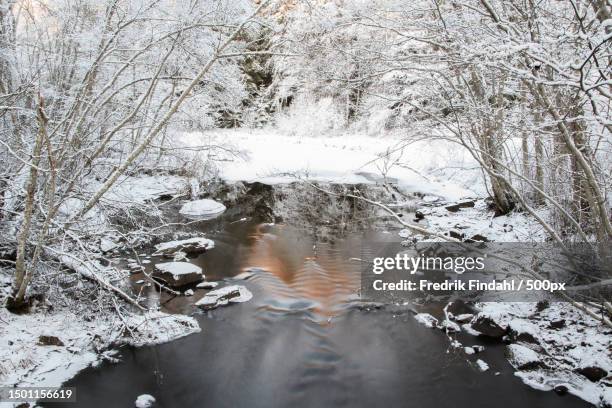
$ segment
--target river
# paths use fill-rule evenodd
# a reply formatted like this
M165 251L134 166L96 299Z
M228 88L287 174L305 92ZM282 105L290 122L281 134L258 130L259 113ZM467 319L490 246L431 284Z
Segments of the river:
M77 401L65 407L133 407L137 395L148 393L157 399L156 407L429 407L535 407L548 408L583 407L589 405L573 396L561 396L528 388L516 377L503 355L504 346L461 333L458 338L465 345L485 344L485 352L470 356L451 346L444 332L426 327L415 321L411 305L389 305L381 308L362 306L356 294L360 285L360 258L374 243L399 241L397 235L370 230L351 232L339 237L323 237L319 232L283 224L267 224L232 213L215 220L201 223L198 228L216 241L214 249L191 260L203 268L208 280L215 281L230 278L250 268L257 268L252 278L242 283L255 295L252 301L201 313L192 304L207 291L198 289L193 297L170 297L149 289L149 303L161 301L166 311L178 313L195 313L202 329L200 333L158 346L122 349L120 363L107 363L84 370L64 385L77 388ZM476 358L484 359L491 368L481 373L475 363ZM431 305L430 313L440 313L440 305ZM48 404L57 408L63 404Z

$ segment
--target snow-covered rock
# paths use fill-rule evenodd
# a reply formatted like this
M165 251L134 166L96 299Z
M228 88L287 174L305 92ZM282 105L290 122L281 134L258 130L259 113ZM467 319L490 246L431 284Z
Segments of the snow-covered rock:
M245 271L233 277L234 280L247 280L254 276L254 274L253 272Z
M237 303L249 301L252 297L252 293L242 285L232 285L211 291L194 304L197 306L206 310L213 309L217 307L226 305L230 302Z
M471 321L473 319L474 315L469 313L464 313L466 314L461 314L457 316L454 316L454 320L460 323L467 323Z
M164 263L155 264L155 270L152 275L154 278L162 280L171 287L178 287L193 283L198 282L204 279L204 276L200 267L186 262L168 262Z
M171 241L159 244L155 246L156 252L152 254L155 256L163 256L169 258L173 258L177 252L182 252L189 255L196 255L204 252L210 249L214 248L214 241L200 237L195 237L187 239Z
M218 286L219 283L217 282L211 282L205 281L207 282L202 282L196 285L196 288L201 289L213 289Z
M427 313L419 313L414 316L417 321L422 324L430 328L433 328L437 326L438 320L434 317L431 315Z
M152 395L147 394L143 394L139 396L138 396L135 402L135 407L138 408L151 408L155 404L156 400Z
M437 327L440 329L449 333L461 332L461 328L458 324L447 319L447 320L442 321L442 323Z
M192 296L194 295L194 291L191 289L190 289L184 292L185 297L186 296Z
M489 369L489 365L484 361L480 359L479 358L476 362L478 369L482 372L486 371Z
M506 333L506 329L500 326L495 320L488 316L481 314L479 314L475 321L471 325L471 327L482 335L493 338L499 338L503 337Z
M539 328L535 324L530 322L523 319L514 319L509 322L508 327L508 333L512 341L518 342L537 343L537 339Z
M523 370L532 369L537 367L541 365L541 361L540 358L536 352L525 346L518 344L512 344L507 346L507 357L511 365L517 369Z
M226 208L223 204L213 200L209 199L203 199L201 200L191 201L184 204L179 212L183 215L187 217L195 218L200 219L210 219L215 218L224 212Z

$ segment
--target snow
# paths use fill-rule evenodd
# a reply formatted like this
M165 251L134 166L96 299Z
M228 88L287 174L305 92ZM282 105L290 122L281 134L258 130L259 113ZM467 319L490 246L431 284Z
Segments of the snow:
M102 360L109 359L110 351L98 352L113 344L129 344L137 346L164 343L200 331L197 321L191 317L179 315L171 315L156 311L143 314L125 314L122 321L113 313L102 313L98 310L77 310L71 307L61 307L57 306L47 310L41 308L30 313L18 315L9 312L4 308L0 308L0 345L0 386L15 387L58 387L85 368ZM65 346L45 346L38 343L40 335L57 336ZM124 337L126 323L137 337Z
M195 303L196 306L206 308L204 309L209 309L229 304L227 302L237 303L246 302L252 299L253 296L251 292L243 286L239 285L231 285L210 291L205 296Z
M196 320L190 316L180 315L173 315L157 311L149 311L141 314L134 314L124 319L126 324L129 329L129 336L121 337L118 343L128 344L134 346L141 346L159 344L165 343L194 333L200 332L200 328Z
M249 279L255 275L253 272L246 271L241 273L240 273L232 278L235 280L247 280Z
M153 407L153 406L156 401L156 399L151 395L147 394L143 394L139 396L138 396L135 402L135 408L149 408Z
M184 204L181 208L179 212L183 215L189 217L196 217L199 219L210 219L215 218L224 212L226 208L223 204L213 200L209 199L200 199L202 200L191 201Z
M484 372L488 370L489 369L489 365L484 361L480 359L479 358L476 362L478 369L482 372Z
M449 333L459 332L461 331L461 327L456 323L450 320L446 319L438 326L441 329Z
M202 282L198 284L197 283L196 288L201 289L212 289L218 286L219 283L217 282Z
M508 346L510 361L514 367L527 366L531 368L527 371L518 370L515 374L526 384L536 389L548 391L559 385L567 387L569 393L595 405L605 398L609 388L601 381L594 383L576 372L578 368L593 366L612 372L612 352L609 348L610 344L609 330L603 327L600 323L581 312L566 302L551 302L547 308L536 313L536 304L532 302L483 302L476 305L483 314L491 318L502 327L510 327L517 331L531 334L536 342L532 348L525 344L513 344ZM562 319L568 323L560 329L551 328L550 323ZM535 367L529 363L542 362L546 367Z
M543 242L547 237L546 233L538 222L526 213L513 212L504 216L493 217L484 199L477 199L473 208L463 208L456 212L449 212L443 205L432 207L423 207L418 209L425 217L428 229L441 233L460 228L460 232L469 238L477 234L482 235L490 241L505 242ZM400 230L399 236L406 239L414 234L408 230ZM546 220L547 216L543 211L540 215Z
M520 344L510 344L508 346L509 360L513 367L518 368L524 367L535 364L540 362L540 359L537 353L529 348Z
M168 241L169 242L162 243L155 245L156 252L152 256L158 256L166 254L173 254L186 248L188 248L192 251L195 250L199 251L203 251L208 250L214 248L214 241L206 238L200 237L194 237L188 239Z
M420 323L425 325L426 327L433 328L437 326L438 320L434 317L431 315L427 313L419 313L414 316L416 320Z
M165 263L159 263L155 265L155 268L162 272L171 274L175 280L179 280L181 277L181 275L198 274L203 276L202 273L202 269L196 265L191 264L187 262L167 262Z
M186 189L187 182L185 178L177 176L162 175L148 176L122 176L118 180L104 197L103 201L109 201L118 202L126 204L142 204L146 202L157 198L163 195L168 195L172 196L179 195L182 191ZM93 183L88 187L92 190L97 189L98 186Z
M377 138L355 134L332 137L289 137L270 129L262 130L247 130L213 131L201 133L184 133L178 136L178 143L184 146L199 146L207 144L226 147L240 152L240 156L228 152L218 162L219 177L229 182L242 181L276 184L295 181L297 177L320 182L377 184L384 181L380 169L387 167L397 150L403 151L405 159L411 167L392 166L386 174L387 180L395 183L406 192L418 192L451 200L475 196L474 192L460 184L472 187L478 184L471 174L464 184L461 178L451 181L452 177L439 172L441 167L460 167L459 161L469 160L468 154L454 145L440 141L420 142L401 148L406 143L398 137ZM223 156L224 152L220 150L219 155ZM437 172L438 176L429 173Z

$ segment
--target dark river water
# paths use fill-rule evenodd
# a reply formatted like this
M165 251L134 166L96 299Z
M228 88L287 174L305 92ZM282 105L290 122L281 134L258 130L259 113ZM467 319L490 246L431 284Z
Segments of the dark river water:
M207 292L199 289L193 297L162 297L165 309L170 312L195 313L203 332L159 346L121 349L121 362L84 370L64 386L77 387L77 401L65 407L133 407L137 395L148 393L157 399L156 407L449 407L583 407L589 405L573 397L534 390L522 384L504 358L502 344L488 344L473 336L459 335L458 339L465 345L484 344L486 351L471 356L449 346L449 340L443 332L425 327L415 320L409 306L390 305L380 309L360 308L357 299L362 264L356 259L371 250L369 242L399 241L396 234L369 232L352 233L340 239L320 239L316 233L283 225L258 224L227 215L217 220L203 223L201 229L210 231L209 237L215 240L215 248L191 261L203 267L207 280L220 280L231 277L251 267L259 268L253 278L241 283L255 294L250 302L230 305L204 314L196 311L192 304ZM490 371L480 372L474 362L478 357L489 363ZM151 303L159 301L159 294L151 289L148 295ZM439 306L431 306L432 314L439 312Z

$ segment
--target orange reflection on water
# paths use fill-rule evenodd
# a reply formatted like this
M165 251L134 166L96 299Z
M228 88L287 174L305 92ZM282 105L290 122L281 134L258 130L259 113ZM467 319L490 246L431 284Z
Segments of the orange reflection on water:
M323 243L315 244L310 236L303 232L290 228L285 228L281 225L259 224L250 237L252 241L248 255L241 266L243 270L254 268L262 269L254 279L269 295L277 298L293 300L308 300L316 305L312 311L325 317L337 315L342 306L345 305L350 295L356 293L360 287L360 277L356 265L352 264L346 252L346 247L337 248L334 244Z

